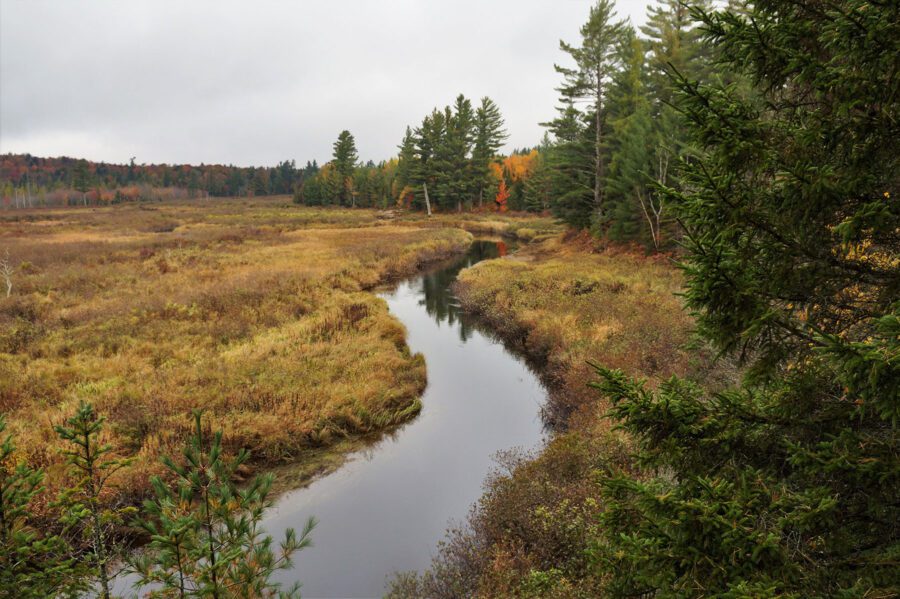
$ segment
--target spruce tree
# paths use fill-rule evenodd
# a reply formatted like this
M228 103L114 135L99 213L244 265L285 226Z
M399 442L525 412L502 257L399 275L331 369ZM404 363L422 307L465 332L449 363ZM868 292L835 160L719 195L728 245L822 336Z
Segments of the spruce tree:
M900 94L900 5L850 0L828 3L756 1L747 12L696 13L727 66L756 82L756 98L747 98L737 85L700 85L676 74L678 104L700 154L681 168L682 190L667 189L667 198L685 228L686 303L697 319L698 332L717 350L743 361L745 374L740 387L715 393L675 378L653 391L617 372L599 368L601 391L613 401L612 413L635 438L644 472L639 479L624 473L606 483L604 530L594 552L613 596L889 597L900 590L900 434L900 203L900 138L897 119Z

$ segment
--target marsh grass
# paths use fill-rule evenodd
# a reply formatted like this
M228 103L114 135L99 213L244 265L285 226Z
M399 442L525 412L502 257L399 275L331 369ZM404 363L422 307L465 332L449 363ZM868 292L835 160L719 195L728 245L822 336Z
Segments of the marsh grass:
M705 368L702 353L690 347L692 322L676 294L681 289L681 276L668 257L649 257L636 252L608 250L600 251L583 239L571 240L556 236L522 250L512 259L482 263L461 273L456 286L457 295L466 308L480 315L539 363L551 393L548 415L551 422L563 425L582 408L596 412L597 392L587 387L593 372L588 362L601 363L610 368L620 368L631 375L647 378L652 386L673 375L688 376Z
M378 221L375 212L300 208L275 200L254 202L223 201L195 204L124 205L98 209L59 209L0 216L0 243L19 264L14 295L0 304L0 406L24 456L32 465L47 468L50 489L62 483L58 442L52 428L83 399L109 418L104 440L135 461L116 481L119 498L137 499L147 491L150 475L160 473L159 455L176 453L190 433L190 409L204 408L212 428L223 430L228 448L249 447L258 464L290 461L307 449L320 449L403 422L420 410L419 396L426 384L423 357L409 354L402 325L389 314L385 303L367 290L412 272L425 263L466 249L472 235L455 228L432 229Z

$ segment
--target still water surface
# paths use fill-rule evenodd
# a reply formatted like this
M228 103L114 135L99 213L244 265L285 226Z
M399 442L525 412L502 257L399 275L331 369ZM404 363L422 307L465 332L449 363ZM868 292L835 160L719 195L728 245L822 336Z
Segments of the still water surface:
M299 579L304 599L380 597L392 572L425 569L450 520L462 521L481 493L482 483L494 464L493 456L499 451L517 447L529 449L542 443L543 429L539 414L546 397L545 389L524 362L462 310L449 289L460 271L482 260L498 257L506 248L499 242L475 241L465 256L400 283L394 290L382 294L391 312L407 327L409 348L424 355L429 383L422 398L423 410L413 421L354 456L337 471L305 487L282 495L265 519L265 527L278 541L289 526L299 530L310 515L320 520L312 535L314 546L297 554L294 568L276 577L288 586Z
M303 598L380 597L391 572L427 569L438 541L442 538L449 520L462 520L481 493L481 485L494 464L493 457L498 451L515 447L533 448L541 442L544 430L538 413L547 396L540 382L520 358L507 351L497 338L481 328L460 309L449 288L463 268L499 255L503 246L487 241L476 241L464 257L399 284L395 290L382 294L393 314L407 327L409 348L424 355L429 383L422 398L423 410L416 419L358 456L336 472L305 488L282 495L265 524L277 539L284 528L291 526L299 529L310 514L320 521L313 534L314 547L297 554L295 568L281 577L286 582L301 581Z

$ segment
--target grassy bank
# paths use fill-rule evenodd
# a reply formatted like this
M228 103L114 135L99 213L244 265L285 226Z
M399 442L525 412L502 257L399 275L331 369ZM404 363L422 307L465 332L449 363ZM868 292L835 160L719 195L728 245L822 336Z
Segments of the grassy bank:
M17 267L12 297L0 301L0 404L22 453L32 465L48 467L51 490L60 461L53 427L84 398L110 419L105 434L119 453L138 458L117 483L124 499L138 497L147 488L149 477L159 471L159 455L178 449L189 432L191 408L204 408L212 428L221 429L230 448L249 447L258 461L273 463L293 459L303 449L328 447L343 439L376 431L409 418L419 409L418 397L426 382L422 357L409 354L402 326L388 312L384 302L366 290L416 270L423 264L465 249L472 235L453 227L436 230L380 222L376 212L296 208L276 200L255 203L131 205L99 209L59 209L0 216L0 251L7 250Z
M455 289L463 305L484 318L538 364L551 392L550 416L557 421L566 420L582 406L594 409L595 393L586 386L591 374L590 361L621 369L632 375L645 377L655 384L674 374L683 376L699 368L697 353L686 348L690 336L691 320L675 295L680 288L681 275L666 257L649 257L624 251L597 252L588 240L568 240L557 236L521 249L512 260L486 262L461 273Z

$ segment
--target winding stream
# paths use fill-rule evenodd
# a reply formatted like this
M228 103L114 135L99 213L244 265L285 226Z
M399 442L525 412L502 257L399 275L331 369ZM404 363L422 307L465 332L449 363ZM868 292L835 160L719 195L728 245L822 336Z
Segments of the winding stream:
M277 541L288 526L300 530L311 514L320 521L312 535L314 546L296 554L294 568L277 576L286 586L301 580L303 599L381 597L393 572L426 569L450 521L462 521L481 493L482 483L494 464L493 456L499 451L516 447L533 448L543 440L543 427L539 414L546 397L545 389L523 360L504 348L504 344L459 308L449 288L460 271L483 260L498 257L505 247L496 242L475 241L466 255L400 283L394 290L381 294L391 312L407 327L409 348L425 356L429 384L422 398L423 410L415 419L349 459L341 468L303 488L283 494L267 516L264 525Z
M294 569L280 578L286 582L301 581L303 598L350 597L380 597L391 572L426 569L450 519L462 520L481 493L482 482L491 469L496 452L518 446L530 448L540 443L544 432L538 412L546 397L541 383L520 358L507 351L499 340L481 328L460 309L449 289L460 270L499 255L500 249L496 242L476 241L465 256L444 266L400 283L395 290L382 294L391 312L407 327L409 348L425 356L429 383L422 399L422 414L401 429L359 455L335 473L281 497L265 525L277 540L285 527L300 528L310 514L320 521L313 533L313 547L298 553Z

